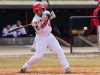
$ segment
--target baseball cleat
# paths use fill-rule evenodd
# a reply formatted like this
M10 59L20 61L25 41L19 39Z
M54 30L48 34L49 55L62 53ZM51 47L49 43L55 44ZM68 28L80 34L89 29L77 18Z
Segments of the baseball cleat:
M70 73L71 72L70 68L67 68L66 71L66 73Z
M35 52L36 51L33 47L31 50L31 52Z
M20 71L21 73L25 73L26 69L25 67L21 68Z

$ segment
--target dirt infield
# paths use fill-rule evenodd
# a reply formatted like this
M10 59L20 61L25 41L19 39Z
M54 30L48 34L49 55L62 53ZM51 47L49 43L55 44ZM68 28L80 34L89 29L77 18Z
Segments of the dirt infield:
M20 68L0 68L0 75L30 75L43 74L41 75L48 74L54 74L52 75L57 74L62 75L60 74L65 75L63 74L70 75L100 75L100 67L71 67L72 72L70 74L66 74L65 70L61 67L56 67L52 66L54 67L34 67L30 68L25 72L27 73L23 73L25 74L19 72Z

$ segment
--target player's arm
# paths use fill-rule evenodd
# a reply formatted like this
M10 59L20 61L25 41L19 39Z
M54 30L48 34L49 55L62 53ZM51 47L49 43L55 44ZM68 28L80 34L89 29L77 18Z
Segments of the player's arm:
M40 21L46 21L51 18L51 15L50 14L46 14L45 17L44 15Z
M49 14L50 15L50 19L56 18L56 16L53 10L52 12L51 10L51 14L49 11L44 11L43 14Z
M7 31L4 27L2 31L3 35L2 33L3 36L7 36Z
M37 26L39 25L35 26L36 31L40 33L41 31L41 29Z
M51 15L49 11L47 11L43 13L42 18L37 21L32 21L31 25L32 23L32 26L36 26L41 22L47 21L47 20L51 18Z
M99 25L97 23L97 19L95 17L93 20L94 26L95 26ZM93 12L93 16L97 16L96 12L96 8Z
M38 27L39 22L37 21L32 21L31 23L32 25L35 29L38 34L42 33L41 32L41 30L39 26Z
M51 19L56 18L56 16L54 12L55 11L51 11Z
M48 21L46 20L51 19L51 13L48 11L44 11L42 17L43 18L39 21Z

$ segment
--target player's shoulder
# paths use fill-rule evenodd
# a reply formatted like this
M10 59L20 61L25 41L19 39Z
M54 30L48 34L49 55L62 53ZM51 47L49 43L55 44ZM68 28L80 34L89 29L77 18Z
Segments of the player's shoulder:
M49 14L51 13L47 10L42 13L44 14Z
M17 25L15 24L13 24L12 27L17 27Z
M32 22L35 21L39 20L41 18L39 17L36 15L35 15L32 21Z
M3 31L6 31L8 29L5 27L4 26Z
M44 13L48 13L50 11L46 10L44 11L42 12Z
M5 30L7 28L5 27L2 29Z
M37 18L36 14L33 18L33 20L36 20Z

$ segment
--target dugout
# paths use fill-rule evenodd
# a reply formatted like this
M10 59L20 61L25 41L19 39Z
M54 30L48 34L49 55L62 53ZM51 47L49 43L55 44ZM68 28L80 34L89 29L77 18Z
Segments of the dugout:
M96 8L97 4L97 2L91 1L75 2L71 1L59 2L61 1L53 2L51 0L50 5L51 3L51 7L54 11L57 17L56 18L52 20L51 25L52 23L52 27L57 26L57 27L60 26L64 26L64 27L68 33L70 24L69 20L70 16L92 16L94 8ZM33 11L32 10L32 6L35 2L34 1L30 2L32 1L26 2L27 1L23 2L15 2L11 1L13 2L8 1L10 2L5 1L1 1L0 4L0 35L2 34L2 30L4 26L5 28L6 23L15 24L17 19L21 20L22 24L23 25L30 24L34 15ZM74 29L83 29L84 26L86 26L90 29L89 30L88 34L91 34L93 28L91 27L93 24L91 20L92 19L76 19L72 22L74 23L73 28ZM34 29L30 26L31 27L27 27L25 28L27 32L27 36L30 36L32 34L34 36L35 36L35 32Z

